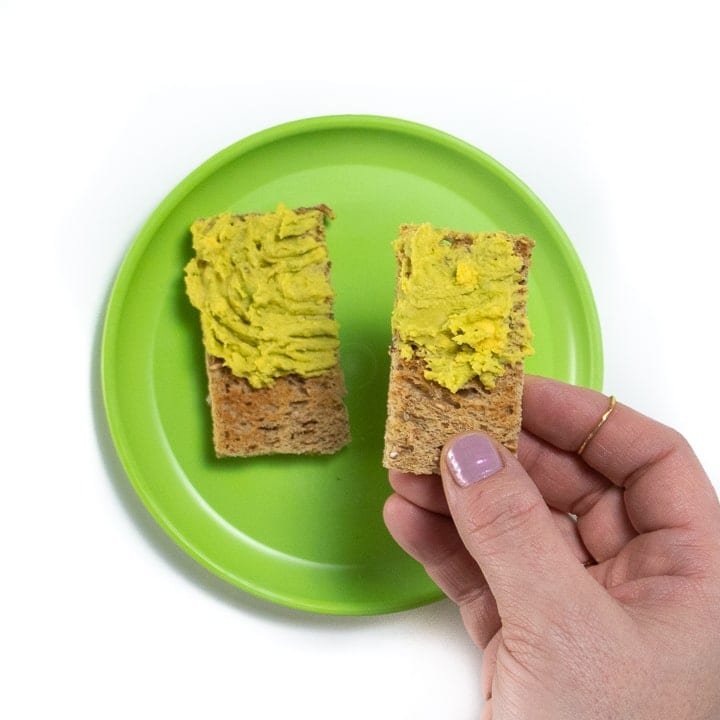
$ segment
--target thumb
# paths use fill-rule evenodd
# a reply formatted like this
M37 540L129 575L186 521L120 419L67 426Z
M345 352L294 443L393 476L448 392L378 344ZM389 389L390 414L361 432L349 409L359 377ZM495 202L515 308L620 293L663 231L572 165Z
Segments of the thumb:
M440 464L444 488L450 510L461 538L483 573L496 601L499 613L504 623L519 621L526 625L529 617L537 618L546 609L548 618L556 616L559 609L576 600L581 587L591 588L592 580L560 534L549 509L537 487L513 454L484 434L472 433L456 437L445 446Z

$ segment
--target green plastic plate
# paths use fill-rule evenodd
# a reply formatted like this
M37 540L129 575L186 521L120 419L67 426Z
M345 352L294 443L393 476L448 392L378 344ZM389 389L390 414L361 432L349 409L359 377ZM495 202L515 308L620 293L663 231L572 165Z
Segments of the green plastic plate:
M395 267L391 244L401 223L423 221L464 230L500 229L530 235L537 241L529 286L529 313L535 336L536 353L527 363L527 371L597 388L602 382L602 354L599 324L586 275L566 235L550 213L523 183L486 154L440 131L398 119L370 116L327 116L276 126L240 141L213 156L178 185L155 210L131 246L117 275L108 306L102 346L103 390L109 425L120 459L135 490L160 525L192 557L235 586L273 602L310 611L337 614L373 614L402 610L435 601L443 596L418 565L397 547L383 525L381 510L390 489L381 462L388 371L389 320L393 299ZM184 293L183 267L191 255L189 227L194 218L222 212L272 211L280 200L290 207L327 203L338 215L327 230L341 339L341 360L347 385L353 443L333 457L276 456L251 459L214 458L199 322Z

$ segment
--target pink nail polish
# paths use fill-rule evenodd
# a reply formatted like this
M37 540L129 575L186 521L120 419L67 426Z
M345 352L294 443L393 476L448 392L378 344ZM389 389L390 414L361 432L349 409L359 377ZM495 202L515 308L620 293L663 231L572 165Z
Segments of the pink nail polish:
M446 461L449 471L456 483L462 487L466 487L490 476L503 468L503 462L494 444L490 438L481 434L469 434L461 437L454 441L446 453Z

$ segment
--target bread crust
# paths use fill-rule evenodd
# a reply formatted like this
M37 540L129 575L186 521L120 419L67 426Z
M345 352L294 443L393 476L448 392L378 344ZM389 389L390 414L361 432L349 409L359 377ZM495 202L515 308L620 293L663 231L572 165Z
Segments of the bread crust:
M492 389L485 388L476 377L454 393L434 381L425 378L425 365L421 358L414 357L408 360L401 359L394 336L390 351L391 360L388 395L388 407L384 441L383 464L385 468L416 474L439 474L442 448L453 436L470 431L478 431L490 435L510 450L516 453L521 425L524 366L520 363L507 367ZM514 244L514 250L522 259L519 301L516 307L524 315L526 311L526 286L533 241L522 235L509 235ZM474 234L448 231L447 236L454 243L474 243ZM415 225L402 225L400 233L414 231ZM398 271L401 264L398 256Z

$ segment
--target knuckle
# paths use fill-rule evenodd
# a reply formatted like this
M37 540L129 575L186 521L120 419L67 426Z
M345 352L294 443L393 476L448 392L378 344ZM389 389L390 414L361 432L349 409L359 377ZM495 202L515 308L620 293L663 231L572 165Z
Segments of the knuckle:
M451 599L461 608L466 608L481 605L484 607L488 600L492 600L492 595L488 586L486 583L474 583L456 587L456 591Z
M663 454L666 456L675 456L679 458L685 458L690 455L694 454L691 446L687 438L680 432L673 428L667 427L665 430L665 443L666 449L664 453L659 453L662 459Z
M501 624L494 598L486 585L485 588L478 587L460 597L455 599L459 609L462 620L472 640L480 647L484 649L500 628Z
M676 448L680 450L685 450L690 448L690 444L686 437L681 432L674 428L668 428L668 438L671 445Z
M541 628L530 622L514 622L511 627L503 627L503 640L508 653L523 670L527 672L542 665L547 656L548 648L547 635Z
M626 490L650 472L659 468L678 469L685 465L689 458L695 458L695 454L687 438L677 430L668 426L659 425L660 430L655 426L643 430L628 439L626 452L631 457L636 457L640 460L625 477L621 478L621 484Z
M525 492L515 491L504 488L498 493L480 493L473 504L469 509L468 518L468 530L479 542L491 542L511 534L516 534L529 526L542 508L546 507L541 497Z

